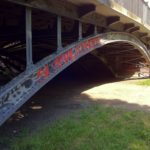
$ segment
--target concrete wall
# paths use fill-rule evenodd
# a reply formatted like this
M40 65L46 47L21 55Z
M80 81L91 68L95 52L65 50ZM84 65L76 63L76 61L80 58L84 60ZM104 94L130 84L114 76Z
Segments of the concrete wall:
M149 8L147 3L143 0L133 0L135 1L131 0L114 0L114 2L116 2L122 6L126 9L133 13L135 15L139 17L139 19L140 17L142 21L145 25L146 24L150 25L150 8Z

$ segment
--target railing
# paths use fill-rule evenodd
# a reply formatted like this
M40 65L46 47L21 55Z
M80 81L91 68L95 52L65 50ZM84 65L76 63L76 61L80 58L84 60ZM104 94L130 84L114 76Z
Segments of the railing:
M148 5L148 3L147 3L143 0L114 0L115 2L122 6L126 9L128 10L140 18L141 18L142 22L147 24L150 25L150 9Z

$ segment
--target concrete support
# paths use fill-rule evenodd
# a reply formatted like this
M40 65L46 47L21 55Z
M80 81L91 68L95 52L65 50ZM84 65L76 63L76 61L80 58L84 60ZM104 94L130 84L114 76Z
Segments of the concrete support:
M26 68L30 68L33 64L32 55L32 11L30 7L26 7Z
M62 48L62 40L61 27L61 16L57 16L57 51L60 51Z
M97 26L94 26L94 34L96 35L98 33L97 30Z
M79 20L79 38L77 39L82 40L82 24Z

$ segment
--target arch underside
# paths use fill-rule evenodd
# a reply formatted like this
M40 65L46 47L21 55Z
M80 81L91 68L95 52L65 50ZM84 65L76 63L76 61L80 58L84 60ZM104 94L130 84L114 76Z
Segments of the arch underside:
M144 65L146 66L150 65L150 56L149 52L143 43L133 36L129 34L125 33L113 32L108 33L100 34L88 37L82 40L69 45L60 51L52 54L50 56L46 57L34 65L31 70L27 70L15 78L6 85L1 88L0 103L0 125L13 113L24 103L42 87L53 78L62 71L80 58L89 53L91 53L95 56L102 60L111 70L116 76L123 76L126 72L129 76L134 74L134 72L139 72L140 65ZM130 73L129 75L128 70Z
M123 78L121 79L128 78L138 78L149 77L149 64L147 59L146 58L138 48L130 43L126 42L118 41L120 42L114 42L104 45L104 46L93 51L90 53L93 55L104 63L105 65L112 73L116 78Z

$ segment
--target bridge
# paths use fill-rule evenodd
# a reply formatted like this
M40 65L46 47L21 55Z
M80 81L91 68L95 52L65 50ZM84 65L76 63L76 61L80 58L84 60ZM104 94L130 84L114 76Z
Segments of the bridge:
M117 78L134 78L149 77L150 55L150 18L150 10L148 1L140 0L58 0L2 0L0 4L0 85L0 126L19 108L40 89L62 71L76 61L90 53L92 55L97 59L105 64L105 65L112 73Z

